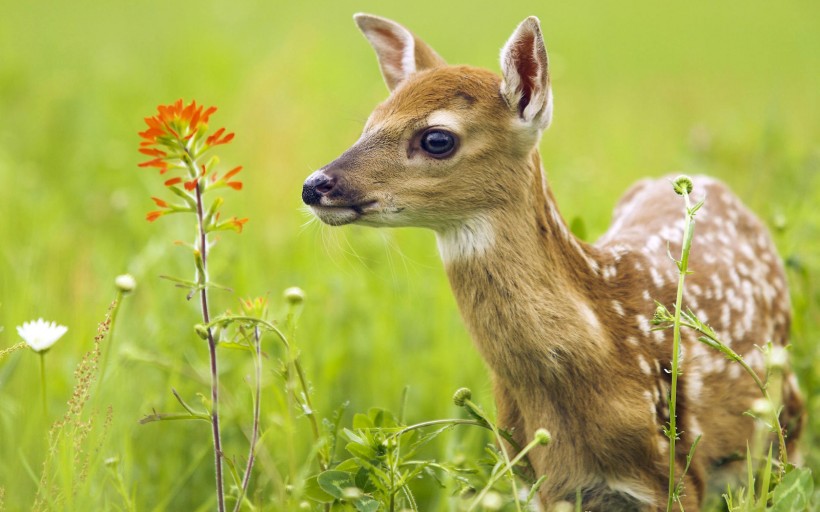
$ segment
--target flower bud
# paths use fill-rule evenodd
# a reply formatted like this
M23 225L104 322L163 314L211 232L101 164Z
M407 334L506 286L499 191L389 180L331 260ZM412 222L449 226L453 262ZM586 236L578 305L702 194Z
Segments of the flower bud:
M288 287L284 292L284 297L288 304L292 306L301 304L304 300L305 296L304 292L301 288L297 287Z
M472 395L471 390L465 387L461 387L455 392L453 396L453 401L455 405L459 407L463 407L466 401L471 399Z
M758 398L753 401L751 407L751 411L753 415L760 418L769 416L773 413L773 409L772 405L770 401L764 398Z
M655 325L659 325L663 323L668 320L669 315L668 311L666 307L662 305L658 305L653 316L652 323Z
M540 428L535 431L534 438L538 443L542 445L546 445L550 443L552 439L550 434L545 428Z
M678 195L689 194L693 191L693 183L690 177L684 175L680 175L675 179L673 183L673 187L675 191Z
M136 286L136 282L133 276L129 274L123 274L115 277L115 285L118 290L123 293L129 293L133 291Z
M208 340L209 335L208 333L208 329L202 324L197 324L193 327L196 333L200 338L204 340Z
M788 366L788 354L785 348L778 346L771 346L768 353L768 367L773 370L783 371Z
M493 511L500 510L503 505L503 500L500 494L494 491L488 491L485 495L481 502L482 508L486 510Z

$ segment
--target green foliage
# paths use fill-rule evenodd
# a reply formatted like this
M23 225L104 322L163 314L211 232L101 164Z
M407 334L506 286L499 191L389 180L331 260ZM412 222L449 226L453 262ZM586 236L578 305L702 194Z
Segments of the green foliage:
M345 510L351 506L360 512L382 510L420 510L413 488L424 485L436 487L443 493L458 496L459 509L471 510L485 502L488 495L498 502L498 510L506 505L513 510L520 510L535 498L535 493L544 479L532 483L526 475L527 465L521 462L528 451L537 444L545 444L548 440L541 439L524 448L514 461L510 461L502 450L494 444L486 445L484 457L472 460L444 461L422 456L424 448L439 436L459 425L477 426L493 431L499 431L484 415L481 419L449 419L435 420L408 426L390 412L379 408L372 408L367 412L353 415L352 428L343 428L344 456L330 469L309 478L305 483L304 496L315 503L333 504L333 510ZM530 491L523 502L514 491L516 478L522 479L518 486L530 484ZM477 406L462 404L468 410Z

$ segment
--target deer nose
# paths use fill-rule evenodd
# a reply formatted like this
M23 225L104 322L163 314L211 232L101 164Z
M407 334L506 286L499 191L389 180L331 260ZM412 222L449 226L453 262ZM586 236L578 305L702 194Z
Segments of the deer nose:
M336 184L336 178L329 176L322 171L317 171L310 175L305 182L303 186L302 197L304 203L308 205L318 205L323 197L329 193L333 189Z

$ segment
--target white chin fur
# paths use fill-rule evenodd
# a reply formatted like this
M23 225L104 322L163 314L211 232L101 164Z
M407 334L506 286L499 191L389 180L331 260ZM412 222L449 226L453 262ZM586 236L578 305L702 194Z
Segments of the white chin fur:
M338 226L351 223L357 220L361 216L353 208L343 207L311 206L311 210L323 223L334 226Z

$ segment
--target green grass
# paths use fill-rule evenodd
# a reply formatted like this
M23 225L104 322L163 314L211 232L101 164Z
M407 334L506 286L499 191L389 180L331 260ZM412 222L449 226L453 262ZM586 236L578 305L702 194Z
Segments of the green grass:
M51 421L61 414L73 386L73 369L92 344L97 325L114 296L113 277L128 270L138 279L138 289L122 306L108 375L90 405L101 413L110 403L114 415L76 509L123 506L103 459L112 457L139 510L192 510L212 507L212 464L207 423L190 422L138 425L138 419L152 410L178 410L169 388L174 387L192 404L207 390L206 345L191 330L198 317L195 305L158 275L190 277L189 256L171 242L193 237L192 224L174 216L149 225L143 218L163 186L154 171L137 168L137 132L157 105L182 97L221 107L211 123L236 131L238 139L219 152L226 165L243 165L244 192L227 194L224 213L251 217L243 235L224 234L212 253L211 275L236 293L213 292L214 310L236 309L236 297L269 294L274 310L283 312L282 289L297 284L308 294L297 338L320 412L325 415L347 400L353 412L376 406L399 410L403 387L410 386L406 417L412 422L457 415L450 398L456 388L467 385L485 407L492 402L488 375L461 323L430 233L419 230L332 229L311 224L299 204L302 179L353 143L372 107L387 95L372 52L351 21L351 13L365 9L405 23L450 61L497 69L498 51L517 23L530 13L540 16L551 57L556 105L554 123L540 146L549 178L566 219L583 218L592 240L606 229L616 198L636 179L670 172L707 173L725 180L770 226L779 217L786 221L775 237L789 267L795 312L793 354L810 413L803 449L808 464L820 469L820 365L816 335L820 326L820 174L819 31L820 6L805 1L724 3L697 1L666 8L654 2L576 2L565 5L522 2L408 2L387 7L378 2L28 2L5 6L0 23L0 289L0 350L19 342L14 327L39 316L67 325L70 331L47 355ZM0 477L8 511L30 508L46 449L48 425L39 413L39 362L31 352L20 351L0 362ZM263 425L268 429L251 492L260 484L268 497L284 492L279 475L295 472L310 450L307 423L288 420L275 363L280 348L268 339ZM251 408L247 359L229 352L222 354L226 452L241 457ZM479 452L486 435L455 432L434 448L443 456ZM434 489L418 490L428 510L447 503Z

